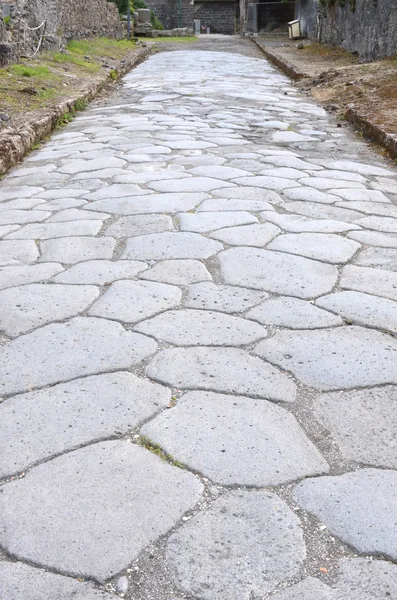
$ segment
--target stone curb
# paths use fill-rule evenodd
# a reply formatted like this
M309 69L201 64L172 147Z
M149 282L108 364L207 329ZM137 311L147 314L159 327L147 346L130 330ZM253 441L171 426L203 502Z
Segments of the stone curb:
M392 158L397 158L397 136L391 134L385 131L379 126L373 123L363 116L358 113L352 105L349 105L344 116L350 123L354 125L357 130L361 131L364 137L369 140L375 142L387 150ZM308 74L297 69L292 65L270 51L257 40L258 39L250 35L250 38L273 64L294 80L307 79L311 79Z
M259 40L255 37L250 36L250 38L258 47L271 62L294 80L299 80L305 78L309 78L309 75L297 69L291 64L285 61L275 54L269 51L265 46L261 44Z
M392 159L397 158L397 136L389 133L384 130L379 126L373 123L358 113L352 105L350 105L345 114L346 119L362 132L365 138L375 142L387 149Z
M10 128L0 135L0 175L4 175L9 169L19 163L30 151L33 145L39 142L51 134L57 125L59 118L68 113L74 112L76 104L80 102L89 102L95 98L98 94L106 85L115 81L109 72L99 80L91 84L81 91L75 96L58 104L42 117L31 121L25 125L20 129L14 129ZM131 70L146 58L152 49L150 47L140 49L137 54L130 58L126 58L113 69L117 74L117 80Z

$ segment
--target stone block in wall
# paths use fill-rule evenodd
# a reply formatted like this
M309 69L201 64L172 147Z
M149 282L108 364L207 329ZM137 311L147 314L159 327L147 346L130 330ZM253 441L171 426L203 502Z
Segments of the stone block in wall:
M19 59L19 55L18 48L17 44L11 43L0 43L0 67L4 67L10 64L17 62Z

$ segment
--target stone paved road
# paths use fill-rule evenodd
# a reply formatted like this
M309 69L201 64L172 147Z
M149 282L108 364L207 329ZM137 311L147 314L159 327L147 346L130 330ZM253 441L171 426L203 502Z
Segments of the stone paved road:
M0 327L4 335L0 353L0 547L0 600L110 600L118 595L137 600L397 600L397 231L397 179L395 170L267 64L248 41L218 39L157 54L133 71L110 100L92 106L6 177L0 186Z

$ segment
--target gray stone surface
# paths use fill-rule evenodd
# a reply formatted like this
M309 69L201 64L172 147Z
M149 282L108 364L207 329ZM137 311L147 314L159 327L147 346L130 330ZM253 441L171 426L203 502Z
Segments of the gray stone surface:
M99 233L102 225L102 221L94 220L81 220L77 221L70 221L55 223L29 224L19 229L18 231L8 234L7 239L18 239L45 240L53 238L62 238L72 236L94 236Z
M167 558L173 572L178 587L188 594L207 600L248 600L252 594L263 593L272 589L280 580L295 576L301 567L306 556L306 552L299 520L279 497L268 492L256 491L232 491L215 501L208 511L197 516L170 537L167 547Z
M39 256L39 250L34 240L19 240L17 241L5 240L0 242L0 266L16 266L33 263L36 261Z
M382 560L368 560L361 558L345 558L340 561L339 566L340 569L338 578L334 588L334 595L333 600L382 600L397 597L397 566Z
M232 183L217 179L208 177L200 177L198 176L185 179L179 179L171 181L167 180L147 183L147 187L158 192L171 193L188 193L207 192L216 189L233 186L233 183Z
M332 263L345 263L349 261L360 247L358 243L333 234L317 233L301 233L299 234L286 234L280 236L269 244L268 249L278 251L299 255L321 261Z
M9 336L14 337L51 322L63 320L77 315L90 306L99 295L99 290L93 286L84 285L76 287L67 285L41 284L31 284L0 291L0 328Z
M181 398L174 409L162 413L141 429L142 433L184 464L220 485L248 485L261 487L275 485L306 476L328 472L328 465L313 444L309 441L293 416L283 409L269 402L236 396L223 395L210 392L189 392Z
M306 579L273 595L273 594L265 596L265 600L337 600L333 595L332 590L324 583L313 577L307 577Z
M228 227L212 232L211 237L227 244L235 246L245 246L264 247L280 233L280 229L272 224L266 223L262 224L247 225L236 227Z
M274 209L270 203L263 200L238 199L226 198L211 198L213 199L205 200L198 208L196 213L205 212L239 211L246 211L255 212ZM241 192L243 188L237 188L237 190ZM227 189L235 190L236 188L229 188Z
M367 229L384 232L393 233L397 233L397 219L392 218L388 217L376 216L367 216L357 220L356 223L362 227Z
M116 243L113 238L70 237L60 239L48 240L41 243L41 256L40 260L43 262L59 262L63 264L72 264L91 260L108 259L112 258Z
M389 248L397 248L397 234L390 234L372 231L353 231L348 234L349 238L370 246L375 246Z
M127 240L126 246L122 255L122 259L153 260L193 258L191 259L205 259L210 257L220 251L223 247L219 242L208 239L196 233L184 232L167 232L163 233L140 236Z
M92 578L102 581L118 573L129 565L146 546L168 531L200 498L202 485L194 475L167 464L146 450L127 441L108 441L83 448L36 467L24 479L13 481L5 487L0 499L0 539L2 546L15 556L27 561L35 561L63 573Z
M209 197L207 193L166 193L162 194L154 194L150 196L111 198L107 199L104 193L105 199L99 200L91 203L87 206L87 210L101 211L123 215L139 215L157 213L164 213L173 214L194 209L201 202Z
M199 347L201 348L177 348L164 350L158 354L151 360L146 369L147 375L152 379L161 383L184 389L198 389L244 395L278 401L291 402L295 399L296 387L289 377L271 365L256 358L239 349L227 348Z
M63 266L54 262L52 263L48 263L27 265L25 266L13 266L0 268L0 289L4 289L25 284L45 281L58 274L63 271Z
M159 262L153 267L140 275L140 278L155 281L177 285L188 285L194 283L212 279L211 275L206 268L200 261L188 259L182 260L167 260Z
M301 507L317 516L327 527L330 533L363 554L380 554L395 560L397 556L397 540L395 534L395 525L397 517L397 506L393 499L396 495L397 485L397 472L389 470L364 469L332 477L326 476L306 480L296 486L294 493L294 499Z
M191 308L217 310L228 313L241 313L258 304L269 296L267 293L233 286L219 285L209 282L202 282L204 283L193 284L189 288L185 304L186 307Z
M63 324L50 324L10 342L0 348L0 394L8 394L17 393L87 375L131 367L156 351L156 343L147 337L126 331L120 324L95 318L76 317Z
M97 442L111 437L125 435L140 423L150 417L170 402L171 393L165 387L143 380L128 372L119 372L87 377L34 392L9 398L0 404L0 477L9 476L22 471L33 464L57 455L80 447L88 443Z
M89 312L90 316L97 316L117 320L128 323L133 323L145 319L163 311L176 307L180 302L182 295L181 291L177 287L161 283L145 281L116 281L110 287L91 308Z
M172 230L173 226L171 218L165 215L136 215L138 216L124 217L119 219L113 224L108 227L105 232L105 235L117 238L131 237L153 233L159 233L165 231Z
M265 221L269 221L273 223L288 232L295 233L341 233L356 229L361 229L358 225L346 223L330 219L313 219L299 215L285 214L280 214L274 211L266 211L261 214L261 218Z
M206 232L213 231L225 227L230 227L240 225L244 225L258 222L257 218L247 212L241 211L225 211L221 212L202 212L194 214L185 213L178 216L181 231Z
M397 358L397 341L387 334L354 326L311 331L285 331L277 333L272 339L262 341L254 351L261 357L291 372L304 383L317 389L326 391L384 384L397 383L397 371L395 367Z
M219 259L221 267L221 275L226 283L236 285L304 298L311 298L331 291L337 281L337 271L335 267L301 257L295 256L285 253L243 247L228 250L220 254ZM279 277L282 272L284 277Z
M282 201L280 196L275 192L269 189L263 189L259 187L241 186L237 186L230 188L224 188L219 190L215 190L210 193L214 196L223 199L238 199L243 201L258 202L269 202L275 204L277 204ZM248 210L242 208L239 210Z
M71 578L52 573L18 562L0 562L0 597L6 600L39 600L53 598L59 600L99 600L114 600L114 596L95 588L93 584L85 582L80 582Z
M213 311L185 309L185 310L168 311L136 326L135 330L168 343L179 346L236 346L250 344L267 336L266 329L253 321Z
M388 299L359 292L349 291L339 292L320 298L316 301L316 305L333 312L352 322L362 325L397 333L397 302Z
M78 263L58 275L54 277L53 281L61 283L78 284L84 284L105 285L120 279L132 279L147 268L146 263L142 262L125 260L112 262L108 260L93 260L79 263Z
M339 222L353 223L364 216L363 214L355 210L351 210L347 202L347 207L332 206L316 202L300 201L295 201L291 202L286 202L282 205L283 209L291 213L304 216L313 219L323 219L341 221Z
M348 265L343 270L340 282L341 288L345 289L354 290L387 298L397 301L397 273L385 270L366 267L359 267L352 265Z
M340 317L319 309L311 303L300 299L287 297L283 298L272 298L257 306L250 310L246 316L263 324L286 327L293 329L313 329L337 326L342 324L342 320Z
M41 212L30 210L31 211L23 210L2 210L0 213L0 225L18 224L33 223L42 221L51 216L51 212Z
M354 264L358 266L381 268L393 271L397 271L397 249L391 248L365 248L359 253L355 259Z
M377 388L325 394L315 400L315 414L317 418L331 434L336 441L343 455L346 459L373 466L385 468L397 469L397 455L396 451L397 425L395 414L397 395L397 386L386 386Z

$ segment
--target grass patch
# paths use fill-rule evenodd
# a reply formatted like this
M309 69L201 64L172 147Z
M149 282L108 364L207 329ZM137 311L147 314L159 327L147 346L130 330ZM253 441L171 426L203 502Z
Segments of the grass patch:
M145 448L163 460L176 467L183 469L186 467L183 464L175 459L170 455L164 452L164 451L158 444L154 443L148 438L145 436L139 436L137 443L141 446Z
M52 78L53 75L48 67L42 66L30 66L22 64L15 64L7 68L8 73L14 74L18 76L30 78L34 77L43 78Z

